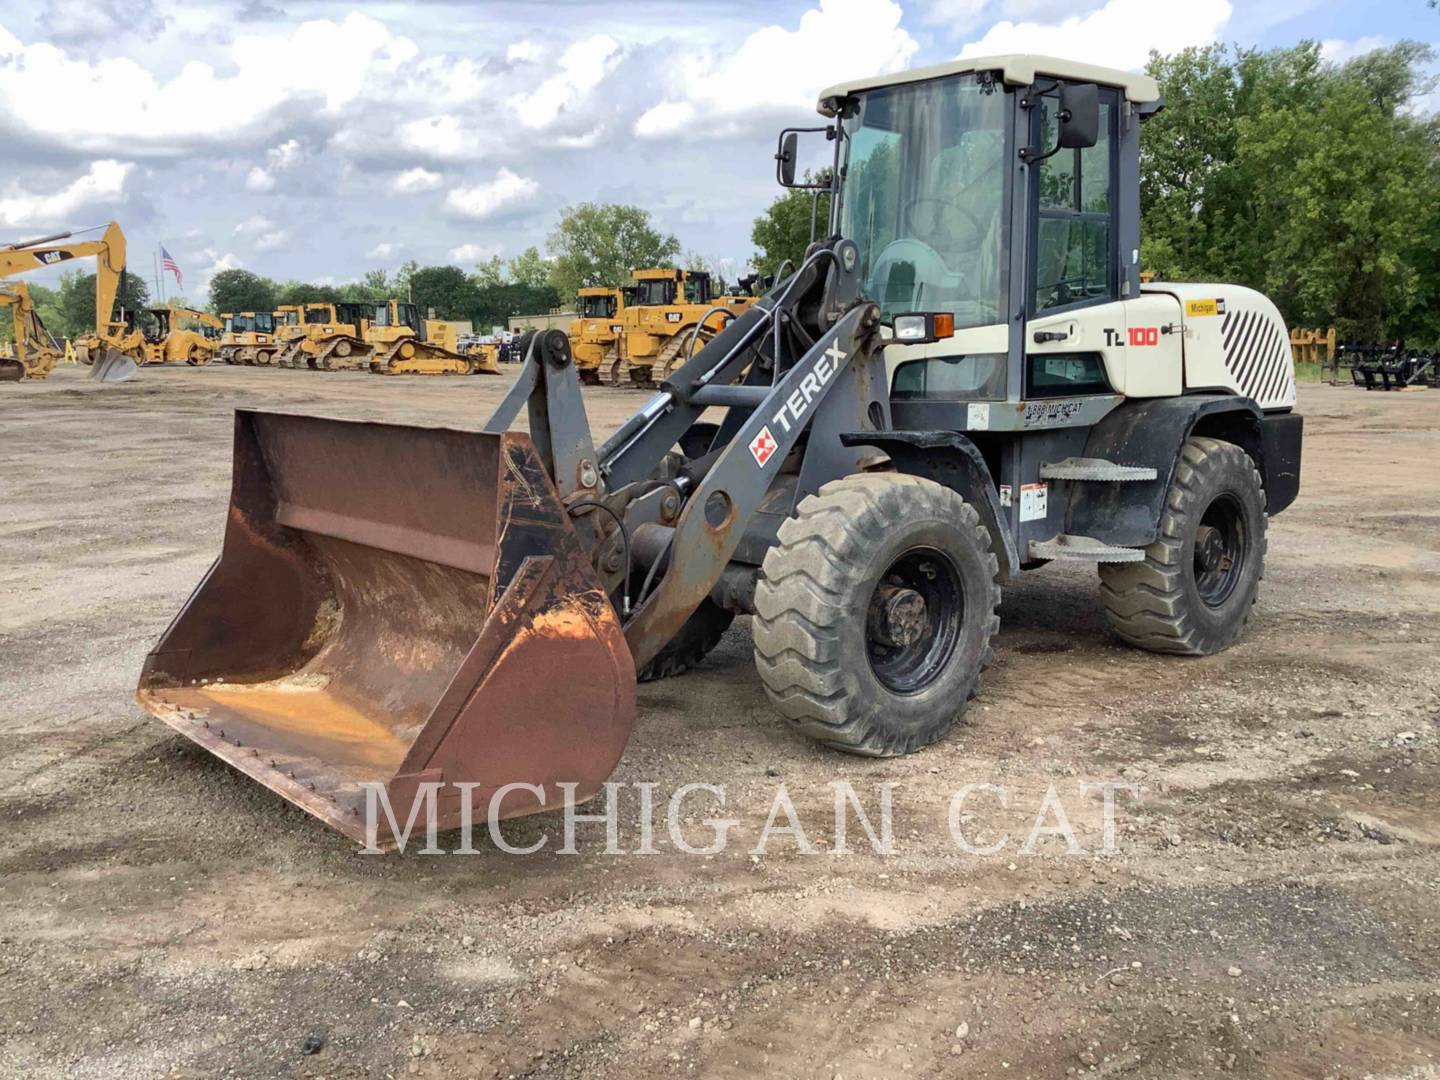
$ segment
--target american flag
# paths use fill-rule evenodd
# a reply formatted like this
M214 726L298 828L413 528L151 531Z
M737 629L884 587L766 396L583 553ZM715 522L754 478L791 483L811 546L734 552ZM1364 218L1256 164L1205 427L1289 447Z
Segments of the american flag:
M162 269L173 273L178 287L183 287L183 279L181 271L178 265L165 248L161 244L160 249L162 264Z

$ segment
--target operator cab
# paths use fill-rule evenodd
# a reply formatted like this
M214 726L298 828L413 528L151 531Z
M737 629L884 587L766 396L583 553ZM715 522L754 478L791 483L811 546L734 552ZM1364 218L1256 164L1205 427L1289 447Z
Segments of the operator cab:
M579 295L580 309L580 318L607 319L613 317L617 310L617 303L615 295L611 292Z
M834 165L822 188L833 193L830 231L856 243L863 295L879 304L885 323L912 312L948 316L949 336L885 349L893 399L902 414L906 400L984 402L1095 395L1116 403L1124 393L1173 392L1154 370L1149 381L1127 379L1125 302L1140 299L1138 149L1139 121L1162 108L1156 82L1149 76L1049 58L999 56L979 58L843 84L821 94L819 111L833 119ZM779 171L794 185L794 130L782 134ZM1159 342L1153 359L1180 367L1180 335ZM965 430L988 413L963 410L951 430Z

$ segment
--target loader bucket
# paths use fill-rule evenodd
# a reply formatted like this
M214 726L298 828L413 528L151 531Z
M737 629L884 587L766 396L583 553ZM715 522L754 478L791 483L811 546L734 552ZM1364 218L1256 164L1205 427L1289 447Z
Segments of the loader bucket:
M511 817L563 806L562 783L574 782L577 801L598 792L624 750L635 714L635 671L619 622L529 437L237 411L233 485L222 552L145 662L136 697L148 711L216 755L348 836L367 841L367 787L380 785L403 831L420 784L438 783L439 828L460 825L463 799L480 826L498 789L517 783L496 801L498 816ZM381 847L397 840L383 811L376 836Z
M129 380L136 374L137 366L133 359L113 347L104 346L98 358L94 359L90 366L89 379L102 382L120 382Z

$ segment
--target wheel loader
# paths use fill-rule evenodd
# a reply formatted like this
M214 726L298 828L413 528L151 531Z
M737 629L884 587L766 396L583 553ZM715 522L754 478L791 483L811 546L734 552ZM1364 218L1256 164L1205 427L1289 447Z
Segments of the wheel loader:
M670 374L637 412L597 445L588 427L567 335L530 333L516 383L479 432L246 411L236 413L233 487L222 554L146 660L137 694L150 713L350 837L398 846L397 830L367 811L383 792L401 819L429 799L440 827L543 811L596 793L622 753L635 715L635 680L673 675L705 657L737 613L751 614L756 673L779 718L836 750L868 755L910 754L945 736L964 716L993 654L1002 585L1051 561L1095 565L1100 603L1116 636L1138 648L1193 658L1225 650L1245 629L1263 572L1268 521L1297 497L1302 433L1285 324L1263 294L1230 284L1140 283L1139 125L1163 106L1150 76L1035 56L991 56L851 82L826 90L818 102L834 157L827 239ZM796 129L780 133L776 178L795 187ZM510 430L523 409L529 433Z
M618 319L617 349L608 367L608 381L611 385L653 388L657 377L666 378L677 364L716 333L737 311L737 305L712 297L710 276L707 272L669 268L655 268L632 271L633 291Z
M126 239L118 223L110 221L98 240L74 240L77 232L67 231L0 247L0 278L61 264L77 258L96 257L96 282L95 331L77 337L73 343L77 358L90 368L90 379L103 382L123 382L135 375L136 365L130 355L139 349L143 341L140 331L135 328L133 315L120 310L118 319L112 319L125 279ZM12 367L5 374L18 378Z
M269 311L257 312L222 313L223 331L217 351L220 360L229 365L263 366L270 365L279 348L276 333L276 314Z
M596 385L600 383L602 370L609 370L618 358L619 338L623 331L623 314L635 295L634 287L619 289L597 286L580 288L577 294L577 316L569 328L571 349L579 378L583 384Z
M18 381L22 379L44 379L64 356L64 350L45 327L32 301L28 287L24 282L0 281L0 307L10 308L14 334L13 355L0 357L0 381Z

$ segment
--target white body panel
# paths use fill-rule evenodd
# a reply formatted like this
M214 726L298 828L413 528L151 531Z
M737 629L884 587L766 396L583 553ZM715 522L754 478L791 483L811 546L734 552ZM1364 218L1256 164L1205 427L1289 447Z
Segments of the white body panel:
M1196 390L1223 390L1250 398L1265 410L1285 410L1295 405L1295 387L1288 334L1276 307L1262 294L1239 286L1159 283L1145 286L1140 297L1085 307L1032 320L1026 324L1026 355L1100 354L1111 386L1116 392L1132 398L1169 397ZM890 378L900 362L922 358L985 354L1004 357L1008 346L1008 330L1003 324L958 331L953 338L923 346L888 346L884 353ZM1037 333L1059 333L1065 336L1055 341L1035 341ZM1014 387L1011 396L1023 397L1023 387Z
M1141 286L1145 296L1169 296L1175 300L1184 325L1185 385L1187 390L1226 388L1253 400L1264 410L1282 410L1294 407L1296 392L1288 331L1275 305L1260 292L1234 285L1155 282Z

